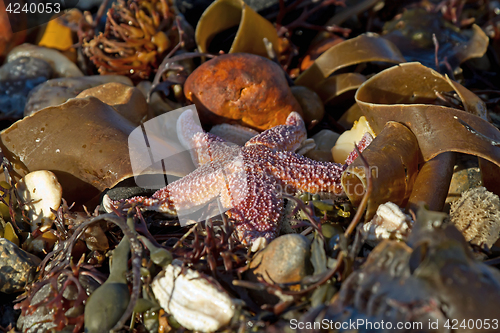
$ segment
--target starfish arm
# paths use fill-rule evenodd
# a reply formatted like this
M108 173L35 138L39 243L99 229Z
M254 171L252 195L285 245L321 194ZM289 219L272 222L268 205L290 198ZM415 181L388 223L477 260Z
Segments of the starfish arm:
M343 191L341 184L341 177L346 166L336 163L324 162L316 161L294 153L286 151L273 152L269 155L268 164L270 171L275 177L291 188L284 188L285 193L296 189L312 193L327 192L337 194L341 194Z
M151 197L137 196L126 199L120 200L113 200L106 194L103 199L103 204L104 208L108 213L113 211L111 207L118 209L119 206L124 203L133 204L141 204L141 207L145 208L152 211L159 211L170 214L175 214L175 209L172 202L168 201L169 200L163 201L159 200L158 198L153 196ZM155 194L161 191L166 191L166 188L156 191Z
M303 141L307 138L307 134L305 124L300 115L296 112L292 112L288 117L285 125L279 125L269 129L254 137L247 142L244 146L259 145L263 145L275 151L285 150L290 151L296 151L301 146Z
M249 166L245 171L246 183L244 194L240 192L236 193L232 193L233 198L238 196L242 199L233 201L235 207L227 212L228 216L235 220L235 226L237 235L239 239L243 244L248 245L252 244L255 240L261 237L265 238L268 242L275 238L279 231L283 207L283 200L278 194L278 185L276 179L270 174L263 172L259 172ZM242 188L235 187L234 190Z
M192 153L195 163L200 164L196 170L183 178L154 193L151 198L137 197L126 200L130 202L141 202L144 208L157 211L171 213L176 211L179 215L196 211L219 197L223 208L234 223L237 235L241 242L247 245L258 243L263 239L270 241L276 237L279 231L283 208L282 192L287 190L286 185L294 192L300 190L313 193L320 192L342 193L340 178L345 166L336 163L318 162L292 152L299 147L306 137L305 125L299 114L291 112L286 124L269 129L253 138L242 147L232 146L213 134L205 133L199 125L195 123L193 110L188 110L179 117L177 125L179 139ZM111 200L111 204L120 204Z
M370 145L373 140L373 139L372 135L368 132L366 132L358 143L357 146L360 152L362 152ZM354 149L348 156L345 162L346 165L351 165L354 161L358 156L356 149Z
M222 147L227 146L225 141L219 137L213 134L204 132L202 128L194 119L194 110L185 110L180 116L177 121L177 125L176 126L178 138L181 143L185 148L190 150L192 159L196 166L202 165L210 161L217 159L217 153Z
M188 175L168 185L166 191L159 190L152 196L157 198L162 202L171 202L178 213L186 214L197 210L206 205L220 195L222 191L226 188L226 177L224 173L224 167L219 163L208 163L203 165ZM232 203L222 200L223 208L230 208Z

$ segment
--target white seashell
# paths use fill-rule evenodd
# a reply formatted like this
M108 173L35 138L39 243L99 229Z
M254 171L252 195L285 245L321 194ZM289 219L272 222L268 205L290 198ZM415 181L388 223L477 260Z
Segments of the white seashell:
M186 269L182 275L182 268L174 264L170 264L152 281L152 289L158 302L166 312L172 315L181 325L190 330L206 332L211 332L215 331L229 323L235 312L235 307L233 301L215 281L209 281L208 277L192 269Z
M45 170L30 172L16 184L16 188L24 205L24 207L28 212L28 216L32 223L31 227L34 231L39 224L42 232L50 228L55 217L51 210L57 210L60 205L62 197L62 188L53 172Z
M404 239L409 230L408 225L412 223L412 221L410 217L402 212L399 206L391 202L379 205L376 214L371 221L367 222L363 227L363 231L367 239L367 243L371 245L375 245L380 241L384 239L389 239L391 235L397 239Z

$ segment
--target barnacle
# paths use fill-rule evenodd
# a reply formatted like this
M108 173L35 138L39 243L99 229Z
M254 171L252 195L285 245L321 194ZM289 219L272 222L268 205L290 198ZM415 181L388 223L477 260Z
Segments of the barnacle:
M489 248L498 240L500 233L500 200L498 196L488 191L483 187L478 187L467 191L463 193L461 198L454 202L451 207L450 214L450 220L463 234L467 241L477 245L486 244Z
M154 0L150 1L142 0L119 0L107 13L107 20L104 32L84 44L85 53L98 68L100 74L116 74L127 75L135 79L143 78L147 79L158 66L164 56L178 41L178 32L173 27L175 23L175 16L172 5L166 0Z

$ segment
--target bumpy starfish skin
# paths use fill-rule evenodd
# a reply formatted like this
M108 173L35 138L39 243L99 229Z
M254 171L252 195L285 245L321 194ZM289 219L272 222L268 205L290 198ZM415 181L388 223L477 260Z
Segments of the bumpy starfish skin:
M373 140L373 139L372 135L368 132L366 132L363 136L362 138L357 144L358 149L362 152ZM345 161L346 165L351 165L354 161L358 156L356 149L354 149L348 156Z
M204 206L218 196L229 218L234 219L237 235L242 243L249 245L262 236L268 241L276 237L279 231L279 223L283 209L282 193L292 194L299 190L313 193L322 192L341 194L343 190L340 184L340 178L346 166L340 164L316 161L294 153L306 136L305 124L300 116L295 112L290 114L285 125L276 126L250 139L244 147L232 146L213 134L205 133L193 120L193 111L187 110L179 117L177 129L180 141L192 152L192 156L199 165L195 171L159 190L151 198L137 197L126 200L130 202L142 202L144 208L169 213L182 210L187 211L194 211Z

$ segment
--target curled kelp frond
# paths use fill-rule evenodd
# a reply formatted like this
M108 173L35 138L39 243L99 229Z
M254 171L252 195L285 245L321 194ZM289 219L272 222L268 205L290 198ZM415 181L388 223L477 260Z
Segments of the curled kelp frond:
M197 45L200 52L209 52L209 49L213 49L213 53L218 53L219 49L222 45L211 46L210 44L216 35L228 29L237 27L237 31L228 53L234 53L245 52L267 57L268 55L263 39L265 38L270 42L275 53L278 53L278 35L273 24L254 11L251 7L241 0L216 0L203 13L197 25L195 35Z
M322 86L321 82L334 72L342 68L361 63L377 61L391 63L397 63L406 62L398 49L393 43L381 38L375 34L368 33L345 41L332 47L315 60L313 64L296 79L295 83L299 85L303 85L314 90L316 86Z
M367 171L362 160L358 158L352 164L348 166L341 179L343 188L351 201L354 205L359 205L367 188L367 175L372 174L373 189L368 202L366 216L367 220L374 215L379 205L390 201L400 206L405 204L411 193L415 179L417 175L420 152L416 138L406 126L395 122L388 122L386 126L367 148L362 152L370 167Z
M361 110L376 133L380 132L385 125L387 121L397 121L406 125L410 129L417 139L424 161L430 161L441 153L450 152L457 152L475 155L487 161L490 168L497 169L500 165L500 147L490 143L500 141L500 131L487 121L486 107L483 101L476 95L458 83L418 63L406 63L387 69L372 77L359 88L356 94L356 101ZM443 92L456 92L462 103L464 110L445 106L435 105L436 99ZM426 191L428 195L434 195L435 188L434 184L430 184ZM448 183L452 173L448 171L446 179L439 184ZM463 126L464 121L474 132ZM448 168L452 168L452 163L448 163ZM445 200L443 195L440 200ZM485 136L490 140L484 140ZM475 134L480 132L481 136Z

